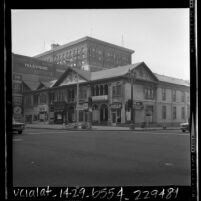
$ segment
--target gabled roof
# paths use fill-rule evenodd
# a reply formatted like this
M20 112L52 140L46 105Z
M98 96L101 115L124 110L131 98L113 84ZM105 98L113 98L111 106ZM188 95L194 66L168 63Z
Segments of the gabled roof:
M156 77L157 77L159 81L178 85L190 86L190 83L188 81L180 79L167 76L158 74L156 73L154 73Z
M80 77L87 81L90 81L91 73L88 71L83 70L73 67L75 68L69 67L68 68L63 74L62 74L60 78L58 78L58 80L54 83L52 87L55 87L61 84L64 80L68 74L69 71L73 71L77 73Z
M138 63L137 63L129 65L116 67L109 69L102 70L94 72L91 72L76 68L69 67L61 76L52 86L55 87L60 85L64 80L68 74L69 71L73 71L75 72L86 81L94 81L98 80L107 79L118 77L125 76L129 71L141 66L145 67L148 72L152 75L153 79L156 83L158 80L157 78L147 66L144 62L140 62Z
M121 66L109 69L93 72L91 74L91 81L102 79L106 79L122 76L126 75L129 71L141 66L144 66L149 73L151 73L155 80L155 81L159 81L158 80L157 78L147 66L144 62L138 62L140 63L130 64L132 65Z
M33 81L23 80L23 82L31 91L32 89L32 91L37 89L40 84L41 83Z
M40 81L40 83L36 90L41 89L50 88L52 84L49 80L49 82L47 81Z

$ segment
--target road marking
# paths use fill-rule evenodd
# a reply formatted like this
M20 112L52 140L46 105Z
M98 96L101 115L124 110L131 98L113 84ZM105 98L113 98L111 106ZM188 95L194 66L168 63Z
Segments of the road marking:
M23 139L13 139L13 141L23 141Z
M39 133L41 132L33 133L27 133L27 135L35 135L48 134L55 134L53 133L58 134L64 134L68 132L65 131L63 132L43 132Z
M174 166L174 164L172 163L165 163L166 166Z

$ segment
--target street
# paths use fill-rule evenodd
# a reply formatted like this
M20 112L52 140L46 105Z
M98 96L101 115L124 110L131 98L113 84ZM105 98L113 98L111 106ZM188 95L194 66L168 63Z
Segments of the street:
M189 133L183 133L179 130L138 131L77 131L38 129L25 128L23 135L13 134L13 185L16 186L77 186L138 186L142 185L146 186L161 185L190 185L190 137Z

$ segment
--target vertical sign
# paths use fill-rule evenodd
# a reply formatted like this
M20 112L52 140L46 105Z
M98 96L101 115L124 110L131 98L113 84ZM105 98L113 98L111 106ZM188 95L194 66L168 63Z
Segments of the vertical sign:
M14 73L13 76L12 90L13 98L13 117L18 121L22 121L23 114L22 113L22 75Z

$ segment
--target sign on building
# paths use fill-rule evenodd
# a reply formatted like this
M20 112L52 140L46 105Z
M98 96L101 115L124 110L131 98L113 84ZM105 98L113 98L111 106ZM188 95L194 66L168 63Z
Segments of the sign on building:
M13 109L13 113L16 114L20 115L21 113L22 115L22 108L19 106L15 106Z
M115 103L110 104L110 108L113 109L121 109L122 105L123 104L119 102L115 102Z
M143 103L138 101L139 102L135 102L133 105L134 109L139 110L143 109L144 107Z

